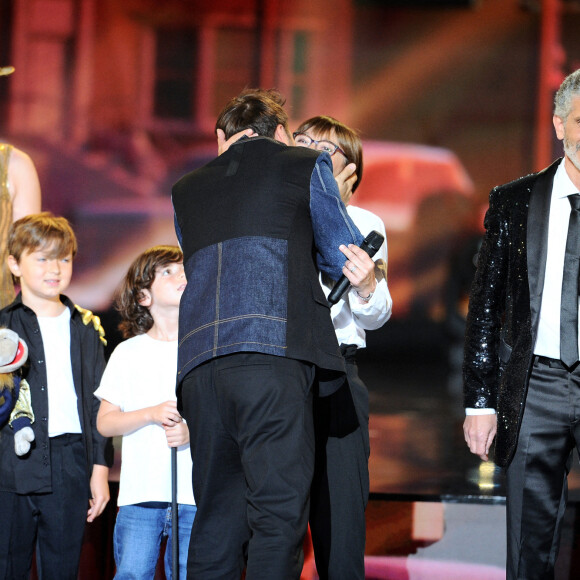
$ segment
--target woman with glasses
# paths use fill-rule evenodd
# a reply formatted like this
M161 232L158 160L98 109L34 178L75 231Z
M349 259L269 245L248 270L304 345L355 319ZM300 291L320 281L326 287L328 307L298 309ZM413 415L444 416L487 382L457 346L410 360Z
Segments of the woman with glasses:
M366 347L365 331L380 328L391 316L392 301L387 284L387 248L384 224L379 217L368 211L349 204L362 178L363 167L362 144L357 132L331 117L317 116L303 122L294 134L296 145L328 152L332 159L334 174L349 214L364 236L374 229L385 235L385 242L372 260L361 249L351 260L350 271L344 271L351 283L351 287L331 310L331 316L341 350L346 361L348 383L331 396L315 398L316 460L315 473L311 493L310 524L318 576L322 580L364 580L365 512L369 491L368 459L370 451L368 426L369 414L368 390L358 375L356 360L357 349ZM321 282L326 295L331 291L331 283L321 277Z

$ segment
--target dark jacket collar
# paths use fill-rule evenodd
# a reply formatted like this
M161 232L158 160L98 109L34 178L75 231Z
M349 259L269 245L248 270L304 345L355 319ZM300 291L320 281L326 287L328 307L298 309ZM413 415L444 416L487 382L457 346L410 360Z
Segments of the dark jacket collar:
M29 307L24 304L23 305L21 292L19 292L14 301L4 309L8 312L15 311L19 309L24 309L33 312ZM70 310L72 320L74 316L80 315L73 302L65 295L60 294L60 298L61 302Z

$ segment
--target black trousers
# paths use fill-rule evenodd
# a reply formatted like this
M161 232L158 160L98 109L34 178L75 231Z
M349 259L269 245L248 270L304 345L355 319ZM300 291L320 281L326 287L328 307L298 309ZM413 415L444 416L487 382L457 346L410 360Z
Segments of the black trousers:
M317 397L314 401L316 444L315 472L311 494L310 524L317 571L321 580L365 580L364 557L366 533L365 510L368 501L369 489L368 461L370 452L368 423L369 419L369 400L367 388L359 377L353 349L344 351L347 367L347 381L337 392L327 397Z
M573 447L579 448L580 440L580 366L571 372L559 366L555 360L551 366L536 361L533 366L516 452L507 470L507 580L548 580L554 578L554 569L559 547L562 520L567 500L567 478L571 464Z
M80 435L66 435L50 439L50 450L52 485L52 493L22 495L9 492L0 492L0 580L29 580L34 550L36 544L37 566L41 580L77 580L78 571L89 502L86 460L84 446Z
M312 387L315 371L311 365L286 358L254 353L239 353L214 359L192 370L184 379L182 391L183 414L189 426L193 469L193 486L197 507L190 543L188 563L188 580L239 580L245 563L247 580L290 580L300 578L303 562L302 544L307 528L310 489L314 463L314 433L312 415Z

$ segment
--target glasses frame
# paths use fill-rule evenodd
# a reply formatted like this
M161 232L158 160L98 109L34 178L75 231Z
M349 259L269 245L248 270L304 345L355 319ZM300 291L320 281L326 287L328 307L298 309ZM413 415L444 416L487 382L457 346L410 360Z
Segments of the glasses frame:
M301 135L309 139L310 143L306 146L309 148L313 143L317 145L322 142L329 143L335 147L335 149L332 153L328 152L331 157L338 151L344 156L348 162L348 157L344 151L336 144L328 139L316 140L306 133L297 131L292 134L294 139L299 135ZM301 146L300 144L296 146Z

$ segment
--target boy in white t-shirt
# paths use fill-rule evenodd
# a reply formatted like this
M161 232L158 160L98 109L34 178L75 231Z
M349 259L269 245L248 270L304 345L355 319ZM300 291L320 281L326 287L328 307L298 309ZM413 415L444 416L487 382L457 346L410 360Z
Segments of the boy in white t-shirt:
M154 577L162 539L166 536L165 573L168 580L172 579L171 560L171 447L178 447L177 457L180 577L185 578L190 533L196 511L191 482L192 463L189 448L189 432L176 407L175 384L177 361L178 318L180 298L186 286L181 250L173 246L156 246L144 252L131 265L116 299L116 307L122 318L120 329L127 340L118 345L111 356L95 396L101 400L97 421L98 430L105 436L123 436L118 512L114 534L114 554L117 570L115 579L150 579Z

